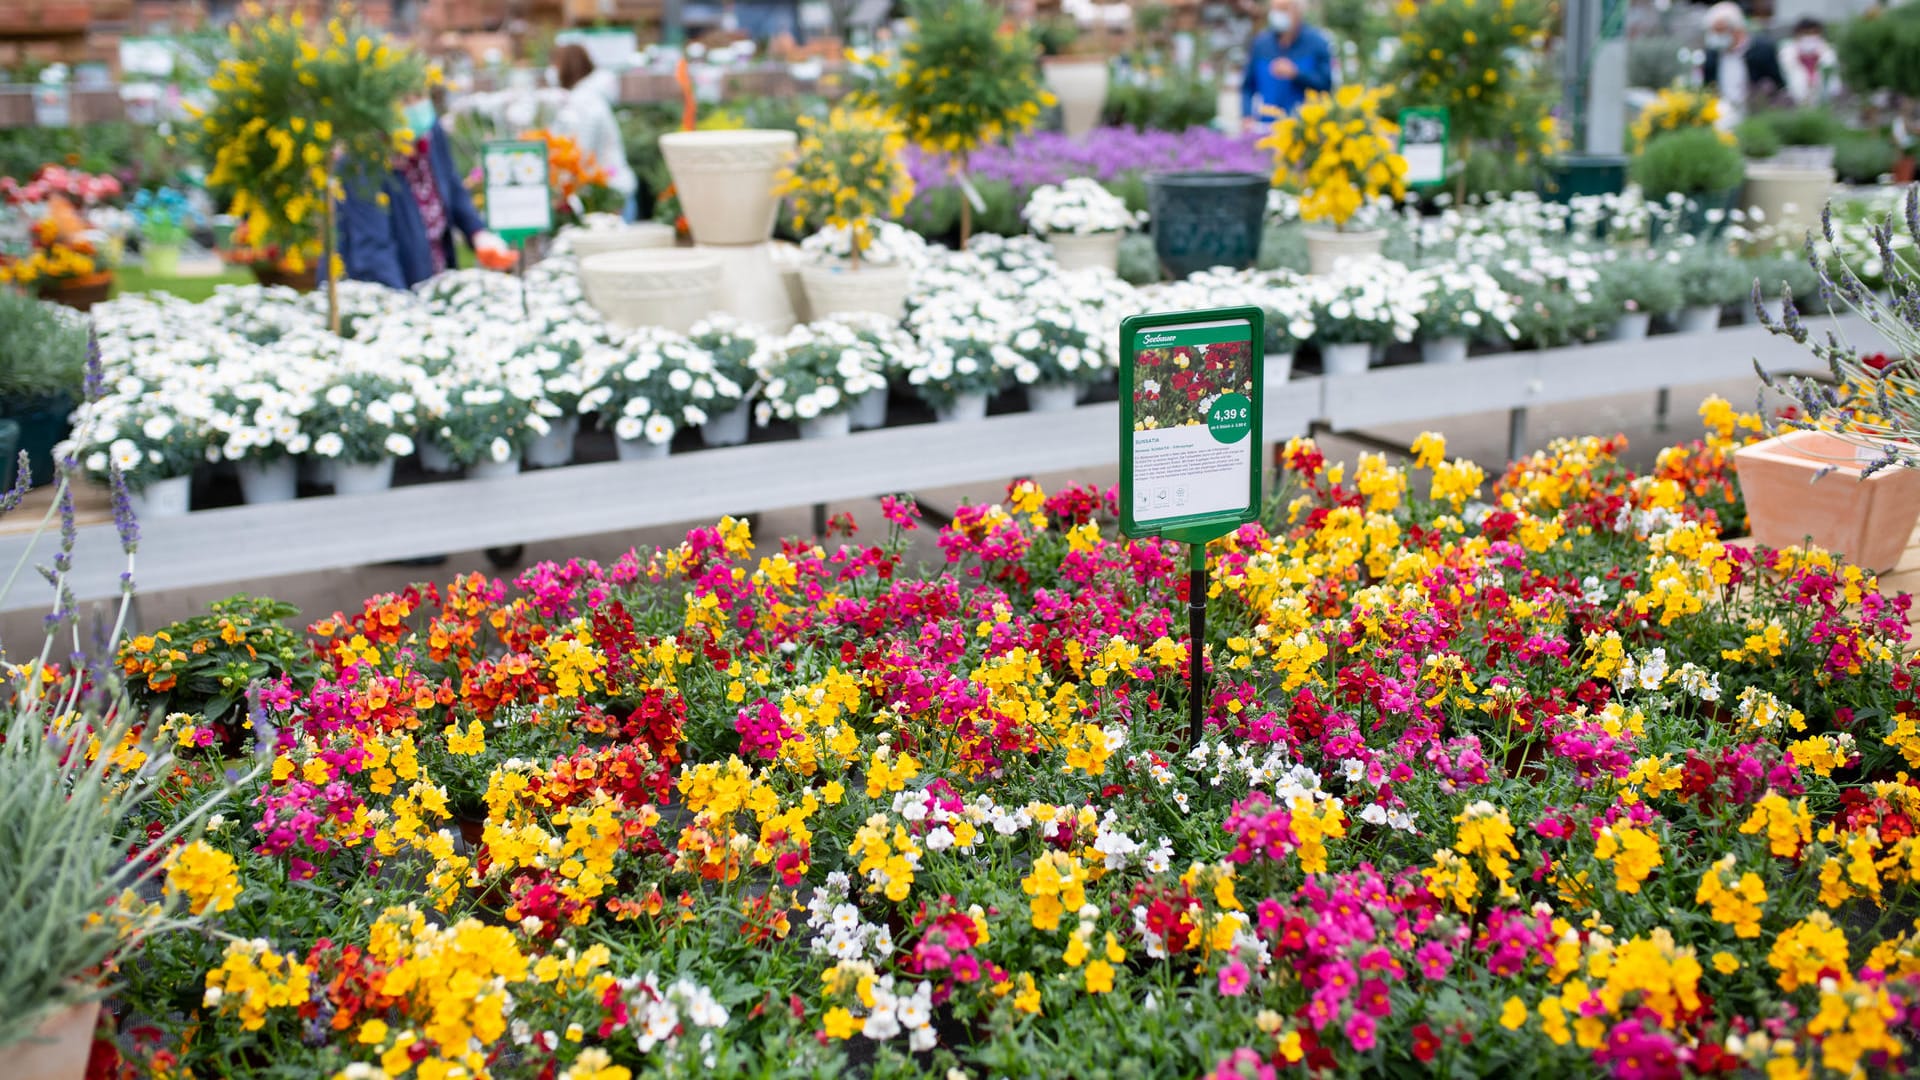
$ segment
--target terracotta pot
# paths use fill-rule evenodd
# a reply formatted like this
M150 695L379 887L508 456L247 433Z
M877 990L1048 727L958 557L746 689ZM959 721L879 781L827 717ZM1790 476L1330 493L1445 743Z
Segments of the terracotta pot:
M263 286L280 286L289 288L302 293L315 291L319 284L319 270L317 264L297 272L284 270L265 264L254 264L251 269L256 281Z
M1061 111L1063 132L1070 138L1081 138L1098 125L1106 98L1110 77L1108 61L1102 57L1050 57L1043 62L1044 83L1057 99Z
M771 237L779 200L773 194L775 175L798 144L794 131L744 129L672 132L660 136L659 145L696 243L729 245L763 243Z
M1062 269L1071 271L1095 267L1103 268L1111 272L1117 272L1122 234L1116 231L1090 234L1050 233L1045 237L1055 259Z
M1878 572L1893 568L1900 561L1920 517L1920 470L1892 467L1861 480L1863 450L1846 441L1822 432L1793 431L1740 449L1735 456L1736 469L1754 540L1771 547L1798 546L1809 542L1840 554L1859 566Z
M898 323L904 316L906 299L914 281L912 269L902 266L863 266L857 270L838 266L807 265L802 268L800 274L812 316L817 319L843 313L871 313Z
M622 251L590 256L579 261L581 285L588 301L611 321L626 328L654 324L683 334L713 309L724 267L723 261L711 252L685 249L652 249Z
M88 276L43 284L38 294L42 299L83 312L89 311L96 304L107 300L111 292L113 281L111 273L98 273Z
M1387 235L1384 229L1347 232L1330 229L1306 228L1305 232L1310 264L1310 273L1317 275L1331 274L1342 259L1369 257L1380 255Z
M85 1075L100 1007L99 1001L90 1001L55 1013L40 1024L33 1038L0 1049L6 1063L4 1073L11 1080L81 1080Z

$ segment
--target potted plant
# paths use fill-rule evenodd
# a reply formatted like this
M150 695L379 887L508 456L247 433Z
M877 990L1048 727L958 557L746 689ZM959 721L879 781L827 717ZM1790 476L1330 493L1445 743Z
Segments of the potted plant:
M1418 269L1409 275L1408 282L1417 316L1423 363L1435 364L1464 363L1471 341L1501 339L1511 341L1519 335L1513 321L1516 310L1513 300L1492 274L1478 264L1445 262Z
M1333 274L1315 276L1311 282L1316 341L1320 346L1323 370L1328 375L1360 375L1369 368L1374 351L1396 341L1411 342L1419 328L1419 315L1406 267L1382 258L1344 260Z
M1819 228L1819 209L1825 205L1836 181L1835 142L1846 134L1845 126L1826 108L1805 108L1759 114L1742 124L1743 148L1748 154L1743 203L1750 217L1767 225L1772 238L1782 247L1797 251L1809 231ZM1750 124L1765 124L1777 144L1768 155L1753 152L1766 146L1749 147L1743 133Z
M712 356L679 333L655 327L642 327L615 344L618 355L600 371L595 384L581 399L581 411L597 413L600 425L614 433L619 460L630 461L664 458L670 454L672 439L682 426L698 427L709 419L704 405L716 402L727 408L745 396L740 387L716 371Z
M43 299L82 312L107 299L111 291L113 276L98 260L93 242L83 235L84 223L74 215L55 213L32 224L32 247L26 255L16 258L0 255L0 286L12 285L33 290Z
M977 149L1031 129L1054 97L1037 80L1037 46L1029 33L1006 22L999 7L984 0L907 0L908 31L895 60L878 59L873 66L853 72L866 80L854 91L854 103L881 110L903 129L909 141L930 154L945 154L965 194L959 208L959 243L963 251L971 234L977 196L968 177L969 158Z
M1012 329L1019 315L1016 306L983 288L953 288L931 296L910 314L908 324L920 346L906 380L913 392L934 409L940 423L984 419L989 396L1009 385L1024 358L1009 346Z
M1331 95L1311 93L1296 115L1280 118L1259 145L1271 151L1275 161L1274 186L1291 186L1300 192L1300 217L1305 223L1331 226L1306 229L1311 273L1330 274L1340 259L1378 255L1386 237L1385 229L1369 227L1371 206L1380 198L1400 199L1405 193L1406 161L1397 153L1398 126L1381 115L1380 106L1389 91L1348 85Z
M336 495L361 495L390 489L395 461L415 452L415 435L420 428L420 396L417 389L425 374L413 365L399 365L402 375L388 374L371 365L341 370L334 381L319 393L311 409L301 419L301 432L310 438L310 454L331 464Z
M886 390L886 380L879 372L884 359L876 348L848 324L830 320L793 327L769 353L762 354L762 392L755 409L757 423L764 426L774 418L797 422L802 439L845 436L851 429L851 414L857 402L869 392Z
M164 187L156 192L144 189L138 193L129 209L135 220L141 237L141 253L149 273L161 279L177 276L180 253L188 235L188 226L193 217L193 211L179 191Z
M1113 368L1108 355L1112 334L1099 312L1065 293L1041 299L1012 323L1007 347L1019 358L1013 369L1014 381L1025 387L1030 410L1037 412L1069 411L1077 405L1082 389L1102 381Z
M1100 121L1110 85L1110 59L1080 29L1077 21L1071 14L1061 14L1036 26L1035 34L1042 51L1041 61L1045 85L1057 101L1061 115L1061 129L1069 139L1080 139L1090 132Z
M1704 243L1683 253L1677 263L1680 281L1679 297L1682 305L1675 321L1676 328L1683 333L1711 332L1719 327L1724 306L1744 300L1750 295L1754 281L1753 269L1723 244Z
M417 441L423 454L429 444L439 449L453 468L464 468L468 479L494 479L518 474L523 453L534 440L552 429L538 407L544 392L543 380L530 364L505 365L465 365L450 369L424 385L419 411L423 436Z
M1668 315L1680 305L1682 297L1681 273L1675 253L1666 251L1651 254L1637 251L1623 251L1599 265L1600 276L1599 291L1611 302L1618 305L1619 313L1608 334L1610 340L1621 342L1647 338L1654 315Z
M898 217L914 194L914 182L901 157L906 141L899 126L878 110L838 107L822 123L811 117L800 117L800 141L794 158L778 175L776 193L786 197L795 230L819 229L804 245L800 278L814 319L844 311L868 311L899 320L916 262L924 262L924 244L918 236L881 219Z
M1650 201L1677 199L1683 203L1676 224L1680 230L1695 234L1716 232L1727 210L1731 207L1745 175L1745 163L1732 136L1709 128L1691 127L1651 136L1632 161L1631 175Z
M1117 272L1121 239L1127 231L1142 223L1142 216L1129 210L1124 200L1090 177L1072 177L1057 185L1043 185L1034 189L1021 213L1028 227L1045 239L1062 269L1073 270L1094 267Z
M860 343L883 384L858 395L849 416L851 431L883 428L887 422L891 386L905 379L919 347L913 335L904 330L898 321L868 312L847 312L829 317L821 322L837 324L850 330Z
M72 455L91 480L106 488L117 471L127 488L134 513L141 521L186 515L190 508L190 487L194 471L205 459L206 437L176 417L174 402L155 396L128 397L110 394L80 407L73 439L61 447L61 457Z
M42 485L54 480L54 446L69 433L69 417L80 394L88 346L86 320L63 307L42 303L26 293L0 287L0 355L6 358L0 366L0 417L18 423L18 449L27 452L33 484Z
M713 362L714 372L741 393L731 400L721 394L703 407L709 416L700 428L703 443L715 447L739 445L748 441L752 418L752 397L758 380L757 371L772 362L768 355L774 348L772 341L752 325L723 313L717 313L696 324L689 333L691 343L706 352Z

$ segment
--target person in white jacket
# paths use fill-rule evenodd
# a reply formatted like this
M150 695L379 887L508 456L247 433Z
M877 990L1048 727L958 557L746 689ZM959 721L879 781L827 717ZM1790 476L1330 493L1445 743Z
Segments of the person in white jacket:
M627 160L620 129L601 79L595 78L595 65L584 47L570 43L557 46L553 51L552 62L558 82L567 93L567 99L553 122L553 130L573 139L585 155L590 155L608 174L608 186L621 195L626 205L626 216L630 221L636 214L637 178Z
M1823 103L1838 89L1837 75L1839 63L1836 51L1824 35L1824 27L1820 20L1810 17L1799 20L1794 26L1792 36L1780 44L1778 51L1779 65L1785 79L1785 88L1796 105L1805 106Z

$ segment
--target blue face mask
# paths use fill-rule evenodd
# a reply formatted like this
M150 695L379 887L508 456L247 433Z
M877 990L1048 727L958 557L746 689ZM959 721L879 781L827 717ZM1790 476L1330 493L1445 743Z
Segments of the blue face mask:
M1290 13L1281 11L1270 11L1268 17L1269 26L1276 34L1287 34L1292 28L1292 17Z
M435 113L432 103L426 99L406 105L403 111L405 122L417 137L426 137L430 131L435 120Z

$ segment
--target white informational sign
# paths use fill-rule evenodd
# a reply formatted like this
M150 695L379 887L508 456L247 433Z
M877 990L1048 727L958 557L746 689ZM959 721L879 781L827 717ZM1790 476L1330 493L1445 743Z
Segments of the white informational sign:
M1422 187L1445 183L1447 166L1446 149L1449 131L1449 116L1445 109L1409 109L1401 114L1401 136L1398 149L1407 166L1405 180L1409 187Z
M1127 535L1162 534L1166 528L1237 522L1255 509L1259 468L1255 416L1260 390L1255 381L1257 329L1251 318L1200 318L1176 322L1165 316L1147 316L1123 326L1125 458L1122 469L1123 530Z
M482 150L485 213L488 229L511 243L552 229L552 207L548 184L547 146L542 142L513 140L487 143Z
M68 127L72 125L71 88L63 84L41 84L34 87L32 96L35 125L41 127Z

